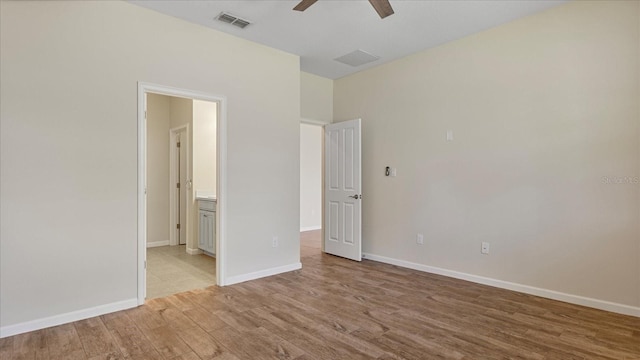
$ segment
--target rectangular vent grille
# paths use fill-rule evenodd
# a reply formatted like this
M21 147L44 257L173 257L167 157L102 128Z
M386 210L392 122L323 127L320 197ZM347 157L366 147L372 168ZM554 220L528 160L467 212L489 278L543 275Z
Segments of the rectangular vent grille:
M363 65L380 59L380 57L366 52L362 50L357 50L350 53L334 59L334 60L350 66L355 67Z
M221 12L216 18L218 20L235 26L243 29L249 25L251 24L251 22L245 19L243 19L225 12Z

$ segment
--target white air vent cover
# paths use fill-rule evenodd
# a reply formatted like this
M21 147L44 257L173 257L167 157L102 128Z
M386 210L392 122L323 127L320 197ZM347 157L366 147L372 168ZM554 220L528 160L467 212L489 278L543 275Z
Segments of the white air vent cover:
M381 57L373 55L361 50L357 50L342 56L333 60L355 67L378 60Z
M245 19L243 19L225 12L221 12L216 18L218 20L222 22L228 23L243 29L247 26L251 24L251 22Z

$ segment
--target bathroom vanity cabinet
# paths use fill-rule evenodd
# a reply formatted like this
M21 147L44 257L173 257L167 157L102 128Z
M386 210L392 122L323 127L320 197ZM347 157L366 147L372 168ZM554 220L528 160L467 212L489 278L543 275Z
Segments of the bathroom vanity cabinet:
M198 234L199 241L198 242L198 248L210 255L215 255L216 247L216 201L211 199L199 199L198 202L199 209Z

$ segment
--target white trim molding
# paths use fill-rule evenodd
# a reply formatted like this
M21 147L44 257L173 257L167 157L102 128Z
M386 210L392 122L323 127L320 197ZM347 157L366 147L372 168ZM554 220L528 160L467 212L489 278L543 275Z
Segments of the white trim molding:
M196 255L204 253L199 249L192 249L187 247L186 250L187 254L192 255Z
M138 302L136 298L98 306L66 313L44 318L29 321L17 324L5 326L0 328L0 338L2 338L50 327L73 322L131 308L138 306Z
M564 293L556 291L490 278L461 272L430 266L397 259L382 256L368 253L363 253L363 259L375 261L420 271L449 277L509 290L579 305L631 316L640 317L640 307L636 307L577 295Z
M330 122L324 121L311 119L305 118L301 118L300 122L306 124L313 125L317 125L322 126L332 123Z
M151 242L147 242L146 248L158 247L162 246L166 246L170 245L170 241L168 240L164 240L166 241L159 241Z
M322 227L321 225L316 225L318 226L301 227L300 230L300 232L311 231L315 230L319 230L323 228Z
M226 285L230 285L248 281L270 276L301 269L303 265L299 262L297 263L267 269L245 274L234 276L228 277Z
M169 209L169 235L170 233L169 245L179 245L178 240L180 229L176 229L175 224L180 223L176 212L177 204L176 187L175 185L178 181L177 176L178 169L176 169L178 161L176 152L174 151L178 136L183 133L185 138L180 140L185 145L181 148L186 152L186 168L187 178L185 183L189 183L192 181L190 163L192 147L191 148L190 129L189 123L181 126L169 129L169 147L170 151L169 162L169 198L170 202ZM185 216L185 238L189 238L190 233L188 224L190 224L189 211L187 210ZM189 209L190 190L190 186L186 186L187 197L186 208Z

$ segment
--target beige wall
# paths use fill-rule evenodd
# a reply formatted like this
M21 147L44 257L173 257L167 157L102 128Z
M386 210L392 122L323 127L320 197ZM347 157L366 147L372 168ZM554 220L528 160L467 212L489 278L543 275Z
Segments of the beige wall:
M171 97L155 94L148 94L147 99L147 244L169 241L169 183L170 179L169 168L169 133L171 118Z
M577 1L335 81L334 112L336 120L363 118L363 248L370 254L631 306L640 307L640 178L639 1ZM385 166L397 167L397 178L383 176ZM480 255L480 242L491 242L490 255ZM416 245L416 233L425 234L425 245ZM446 130L453 130L454 141L446 141Z
M227 235L227 276L232 277L299 263L299 153L300 75L298 57L120 1L91 1L19 2L0 1L0 199L0 326L7 326L82 311L98 311L132 303L137 295L137 83L141 81L225 96L228 104ZM279 247L271 248L272 236L279 236Z
M212 191L215 195L216 189L216 135L217 107L216 103L204 101L194 100L193 105L193 177L191 212L191 220L192 228L189 247L193 249L198 249L198 220L198 203L195 197L195 191Z
M195 100L193 103L193 118L194 136L193 143L194 155L193 164L194 162L193 188L197 190L212 191L215 195L216 187L216 128L217 108L216 103L212 102Z
M170 111L171 117L171 128L175 128L183 126L188 125L192 128L193 122L193 100L185 98L177 97L170 97L171 105Z
M170 156L169 133L171 129L187 125L190 127L188 136L192 137L193 119L193 101L189 99L153 94L148 94L147 113L147 244L152 246L159 242L168 242L170 237L169 215L170 211L169 191L170 171ZM195 242L197 222L187 228L187 247L197 250L197 240ZM197 217L197 206L192 199L188 204L189 213L188 217L191 224ZM187 176L192 179L193 168L191 163L193 143L190 139L189 143L188 156L190 163L188 167L190 172ZM188 198L193 198L193 189L187 189Z
M332 122L333 116L333 80L314 75L309 73L301 72L300 76L301 84L301 118L308 119L328 123Z
M301 231L307 231L321 228L322 216L322 151L323 127L318 125L300 124L300 225Z

